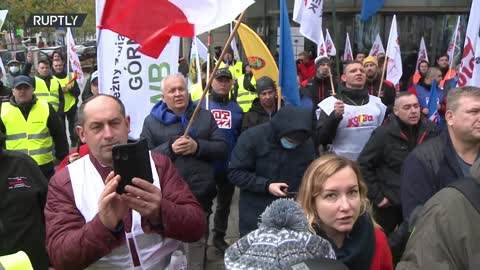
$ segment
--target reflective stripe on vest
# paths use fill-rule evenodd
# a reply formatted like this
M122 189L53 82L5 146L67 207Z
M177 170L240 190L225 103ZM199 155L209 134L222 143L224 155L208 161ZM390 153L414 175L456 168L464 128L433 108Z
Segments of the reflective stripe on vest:
M46 82L42 79L38 77L35 77L35 88L34 93L40 100L44 100L51 104L52 106L55 110L57 113L59 110L59 103L60 105L59 96L59 91L62 91L60 90L58 81L54 76L50 81L50 89L47 88Z
M66 92L64 92L64 99L65 103L64 108L64 112L66 112L70 110L75 104L76 102L76 98L72 93L70 90ZM62 79L59 78L54 76L59 82L61 87L65 87L69 80L68 81L68 76Z
M38 165L43 165L53 161L53 141L47 126L49 114L49 107L47 102L42 100L37 100L30 111L30 112L26 121L20 109L12 105L8 101L2 104L1 118L6 128L6 149L19 151L29 155L36 161Z
M241 75L238 79L237 83L238 83L237 103L239 104L242 109L243 112L248 112L250 109L252 105L253 100L257 97L257 93L253 93L245 89L244 84L244 79L245 75ZM256 82L253 76L252 77L251 81L250 79L251 84L255 86Z

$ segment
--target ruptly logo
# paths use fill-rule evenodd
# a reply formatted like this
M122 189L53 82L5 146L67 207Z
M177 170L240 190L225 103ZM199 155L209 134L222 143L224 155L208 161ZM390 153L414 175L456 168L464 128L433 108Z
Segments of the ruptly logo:
M84 14L31 14L25 24L25 27L81 27L87 15L86 13Z

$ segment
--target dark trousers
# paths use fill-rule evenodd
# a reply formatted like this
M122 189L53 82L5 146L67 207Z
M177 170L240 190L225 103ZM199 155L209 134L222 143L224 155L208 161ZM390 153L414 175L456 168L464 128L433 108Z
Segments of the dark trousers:
M233 195L235 190L235 187L228 179L226 171L225 173L217 174L215 178L217 189L217 197L215 213L214 218L214 226L213 228L214 236L224 237L228 226L228 219L230 212L230 208Z
M396 227L402 223L403 219L402 210L400 205L396 205L398 206L392 206L385 208L379 208L375 206L374 207L373 209L375 221L381 226L384 231L386 235L388 235L394 231Z
M62 119L62 123L65 123L65 118L67 118L68 124L68 128L70 136L71 145L74 146L77 144L77 135L75 130L77 113L77 104L75 104L70 110L64 113Z

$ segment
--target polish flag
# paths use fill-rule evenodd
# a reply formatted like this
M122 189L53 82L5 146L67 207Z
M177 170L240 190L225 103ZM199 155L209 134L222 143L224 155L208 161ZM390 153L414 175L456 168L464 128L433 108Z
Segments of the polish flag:
M231 1L211 0L106 0L99 28L102 29L107 29L127 37L135 41L141 45L139 51L156 59L165 47L172 36L191 37L219 27L229 23L234 20L236 16L242 12L249 6L254 3L254 0Z
M328 29L326 29L326 34L325 41L327 53L330 56L335 56L336 54L336 48L332 39L329 33Z
M345 48L344 55L344 61L353 61L353 54L352 50L349 35L347 31L346 38Z
M389 37L386 54L387 58L388 56L387 73L386 80L390 81L395 85L399 82L401 77L403 73L401 54L399 42L399 38L397 26L396 15L394 15L391 26Z
M369 55L375 57L375 58L380 54L385 54L385 50L380 37L378 33L377 35L371 49L369 53Z

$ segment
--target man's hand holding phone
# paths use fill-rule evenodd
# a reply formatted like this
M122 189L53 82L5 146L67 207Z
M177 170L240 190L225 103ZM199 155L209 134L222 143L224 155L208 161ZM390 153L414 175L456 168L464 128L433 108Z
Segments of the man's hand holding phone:
M172 148L173 152L177 155L192 155L196 153L198 146L197 142L195 140L188 136L181 136L172 144Z
M98 215L102 224L110 230L113 231L117 228L118 225L126 214L128 210L128 206L120 195L116 191L118 185L120 180L120 176L113 173L115 172L110 172L106 178L105 183L105 187L103 191L100 196L98 204L99 211Z
M133 178L132 185L127 185L125 188L125 193L121 195L122 198L128 207L140 213L141 216L147 218L152 225L158 225L162 223L161 214L161 206L162 194L160 189L151 183L147 181L140 178Z

